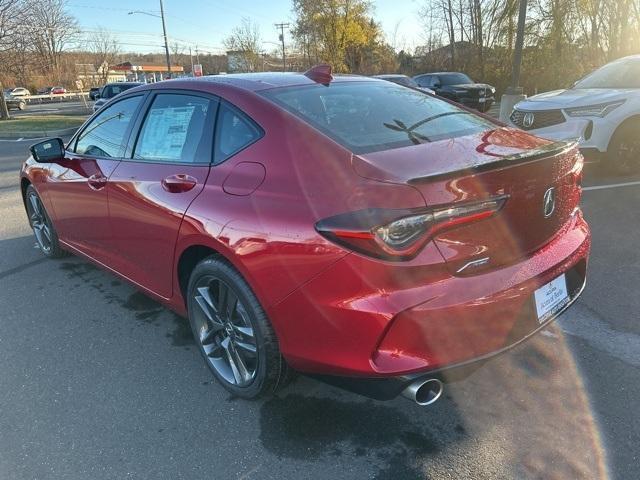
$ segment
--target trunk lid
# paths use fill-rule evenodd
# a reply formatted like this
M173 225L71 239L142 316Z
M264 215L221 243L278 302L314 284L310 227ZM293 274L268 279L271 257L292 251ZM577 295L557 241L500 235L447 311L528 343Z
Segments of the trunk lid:
M511 128L500 128L480 134L362 155L353 157L353 167L361 176L385 182L408 184L419 190L428 206L442 205L476 201L504 195L509 196L502 209L493 217L439 233L434 240L452 272L461 275L473 274L486 269L513 263L528 256L548 243L570 219L579 204L580 188L577 182L581 174L582 158L576 146L565 143L554 143ZM554 200L554 208L550 209L550 200Z

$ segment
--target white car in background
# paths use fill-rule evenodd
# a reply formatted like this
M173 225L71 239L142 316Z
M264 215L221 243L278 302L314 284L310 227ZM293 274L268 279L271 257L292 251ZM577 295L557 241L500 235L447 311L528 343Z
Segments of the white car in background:
M31 95L30 91L28 89L21 87L17 87L12 89L8 89L8 94L13 97L27 97Z
M640 172L640 55L634 55L617 60L602 67L578 81L570 89L553 91L533 96L517 104L511 114L510 119L514 125L536 135L554 140L577 140L587 160L600 160L619 173Z

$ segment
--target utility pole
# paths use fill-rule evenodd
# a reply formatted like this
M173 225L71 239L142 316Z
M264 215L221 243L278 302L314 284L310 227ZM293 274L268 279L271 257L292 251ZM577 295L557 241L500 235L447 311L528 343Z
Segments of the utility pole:
M281 34L280 32L279 38L282 43L282 52L283 68L283 72L287 71L286 70L286 60L285 41L285 37L284 32L285 28L289 29L290 25L289 23L278 23L274 26L279 29L280 29Z
M193 59L191 46L189 46L189 51L191 67L191 71L192 77L194 74L194 64Z
M168 77L171 78L171 67L169 50L166 29L164 12L163 5L163 0L159 0L160 2L160 8L161 16L163 31L165 50L167 67L168 71Z
M168 44L168 39L166 31L165 17L164 16L163 1L159 0L160 6L160 15L151 12L138 10L130 11L129 10L128 15L138 14L142 14L158 18L161 18L163 31L165 53L166 55L166 61L168 73L168 78L171 78L171 69L170 56Z

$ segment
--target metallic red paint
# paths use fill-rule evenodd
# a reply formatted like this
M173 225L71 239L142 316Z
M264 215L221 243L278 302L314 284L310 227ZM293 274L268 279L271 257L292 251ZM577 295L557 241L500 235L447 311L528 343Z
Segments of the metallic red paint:
M187 313L179 276L181 261L193 249L209 248L225 257L249 282L273 323L283 355L293 367L304 372L375 377L430 370L483 358L519 341L536 330L529 313L533 289L562 273L576 271L578 285L584 280L590 233L578 209L582 160L575 147L541 158L490 169L495 160L546 146L549 142L500 126L483 134L357 156L257 93L260 89L313 82L303 75L264 75L250 77L170 81L130 91L186 90L219 96L249 115L265 131L262 138L219 165L177 165L85 158L69 153L63 161L42 165L27 159L22 172L23 179L34 184L43 197L64 246L112 270L181 314ZM366 208L408 209L484 199L498 194L510 197L497 215L439 233L409 261L387 262L351 252L320 236L314 227L318 220ZM557 189L560 205L553 219L542 218L542 194L553 185ZM485 256L491 259L480 267L457 273L468 261ZM333 81L367 81L354 77L341 77ZM475 171L474 167L489 165L489 169Z

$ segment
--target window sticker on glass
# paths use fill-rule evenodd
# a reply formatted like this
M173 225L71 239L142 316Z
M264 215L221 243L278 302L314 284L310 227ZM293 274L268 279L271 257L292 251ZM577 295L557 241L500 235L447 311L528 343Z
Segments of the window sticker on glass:
M193 153L202 136L209 101L203 98L180 95L159 95L152 106L144 122L134 154L134 159L146 160L167 161L194 162Z
M148 159L169 160L180 158L182 150L186 140L187 129L195 108L193 105L188 107L156 109L151 111L147 119L147 126L141 139L135 157Z

